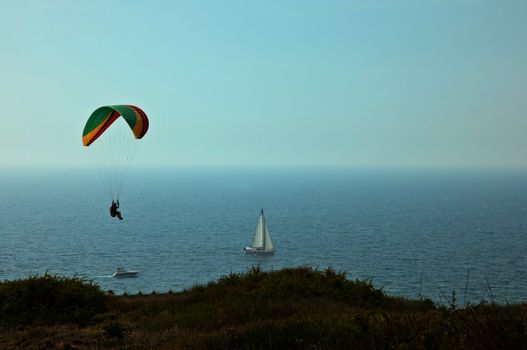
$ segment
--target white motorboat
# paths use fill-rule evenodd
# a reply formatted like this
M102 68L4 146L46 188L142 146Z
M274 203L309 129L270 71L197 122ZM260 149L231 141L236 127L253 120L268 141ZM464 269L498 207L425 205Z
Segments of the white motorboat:
M262 208L259 216L255 232L250 246L244 248L245 254L249 254L268 255L274 254L273 246L263 211Z
M138 271L130 270L126 270L126 269L122 267L118 267L114 273L113 272L112 277L117 278L126 278L135 277L138 275Z

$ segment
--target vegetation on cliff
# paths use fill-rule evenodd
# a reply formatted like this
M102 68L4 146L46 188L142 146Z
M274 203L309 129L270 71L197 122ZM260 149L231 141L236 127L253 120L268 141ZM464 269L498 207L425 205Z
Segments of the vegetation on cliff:
M305 267L266 272L256 267L243 274L230 274L206 285L200 285L178 293L115 296L103 292L95 285L82 279L52 276L32 277L27 280L0 282L0 348L24 348L28 349L55 348L69 349L76 348L104 349L113 348L141 349L145 348L182 349L368 349L388 348L409 349L474 349L527 348L527 305L501 305L486 303L461 307L435 305L429 299L410 300L388 296L367 281L353 281L346 279L345 274L329 269L323 271Z

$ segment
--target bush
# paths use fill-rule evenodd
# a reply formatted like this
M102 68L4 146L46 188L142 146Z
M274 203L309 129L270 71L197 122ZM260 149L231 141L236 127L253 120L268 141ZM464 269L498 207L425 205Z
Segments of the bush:
M103 329L107 336L111 338L114 338L123 339L127 330L125 326L122 324L118 322L114 321L111 321L103 325Z
M107 300L112 297L106 295L99 287L90 281L75 276L70 278L46 274L42 276L33 276L23 280L5 281L0 283L0 326L15 326L37 324L44 324L75 323L81 325L89 323L93 316L107 310Z
M278 271L264 272L258 267L254 267L246 273L240 274L231 274L205 286L196 286L186 292L196 301L227 299L234 299L254 302L258 301L281 300L296 300L306 298L327 298L346 303L353 306L380 306L387 298L381 290L374 288L370 281L351 281L346 279L345 273L337 272L330 268L320 271L309 267L287 268Z

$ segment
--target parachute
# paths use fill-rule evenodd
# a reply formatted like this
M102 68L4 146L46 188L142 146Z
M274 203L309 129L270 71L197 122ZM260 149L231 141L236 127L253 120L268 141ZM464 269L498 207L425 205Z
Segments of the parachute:
M84 146L89 146L106 131L119 116L122 116L126 121L130 127L136 139L141 139L146 133L148 131L149 123L147 116L140 108L130 105L114 105L112 106L103 106L94 111L88 120L84 128L82 140Z
M97 167L107 191L112 200L118 200L123 189L128 170L134 156L138 140L142 138L147 133L149 126L149 121L147 116L139 107L131 105L112 105L100 107L94 111L88 119L85 125L82 136L82 144L93 152Z

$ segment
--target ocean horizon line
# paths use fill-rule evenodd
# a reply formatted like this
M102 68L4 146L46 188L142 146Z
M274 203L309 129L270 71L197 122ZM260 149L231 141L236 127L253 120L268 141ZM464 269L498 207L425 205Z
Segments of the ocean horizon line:
M287 172L303 171L318 172L323 171L333 172L337 171L348 172L433 172L527 172L527 166L509 166L479 165L475 166L463 165L433 165L413 166L409 165L393 166L389 165L385 166L377 165L269 165L241 165L191 164L161 165L141 164L131 165L130 170L141 171L191 171L195 170L218 171L245 171L250 172L254 171ZM73 171L78 170L83 171L94 168L94 164L74 164L70 165L60 164L42 164L34 163L32 164L0 164L0 171L21 171L25 170L46 171L61 171L68 170Z

